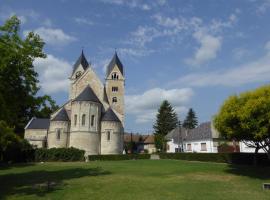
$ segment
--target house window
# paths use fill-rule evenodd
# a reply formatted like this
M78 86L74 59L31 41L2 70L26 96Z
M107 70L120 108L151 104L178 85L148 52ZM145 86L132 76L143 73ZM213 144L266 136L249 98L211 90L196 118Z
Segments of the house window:
M187 151L192 151L191 144L187 144Z
M113 97L112 100L113 103L117 103L117 97Z
M206 143L201 143L201 151L207 151Z
M110 131L107 131L106 135L107 133L107 141L110 141Z
M113 73L112 74L112 79L114 80L118 80L118 78L119 78L117 73L115 72Z
M77 115L75 113L74 118L74 124L76 127L77 123Z
M57 140L60 140L61 135L61 131L62 130L58 129L56 131L56 136Z
M91 126L95 126L94 125L95 116L93 114L91 117Z
M85 124L85 119L86 115L84 113L82 116L82 126L86 125Z
M118 87L112 87L112 92L118 92Z

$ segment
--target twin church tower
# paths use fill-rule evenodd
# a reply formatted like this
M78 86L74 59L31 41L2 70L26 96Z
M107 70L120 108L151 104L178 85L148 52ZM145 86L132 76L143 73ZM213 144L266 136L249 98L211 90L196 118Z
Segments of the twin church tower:
M121 154L123 151L124 117L124 93L125 85L124 68L116 52L107 67L106 73L105 84L100 80L85 57L83 50L80 56L74 65L72 73L70 77L69 100L54 113L50 116L46 138L47 148L72 147L85 150L86 155L105 154ZM31 142L31 136L38 135L31 127L31 123L38 119L35 118L30 121L26 127L26 132L25 137Z

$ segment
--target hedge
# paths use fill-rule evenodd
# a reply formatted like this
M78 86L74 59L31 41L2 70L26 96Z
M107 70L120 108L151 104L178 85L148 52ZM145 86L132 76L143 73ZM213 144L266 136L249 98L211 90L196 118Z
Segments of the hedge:
M43 148L39 149L36 149L35 154L35 160L36 162L45 161L84 161L84 157L85 151L71 147L72 148L53 148L47 149Z
M160 153L159 155L161 159L176 159L183 160L196 161L213 162L226 163L233 164L237 164L252 165L254 162L254 158L255 154L253 153ZM269 165L270 167L270 162L267 156L267 154L260 153L258 154L257 155L257 164L260 165Z
M117 155L115 154L113 155L89 155L88 157L89 161L104 160L104 161L107 160L107 161L114 160L131 160L136 159L134 160L141 159L150 159L150 154L121 154Z

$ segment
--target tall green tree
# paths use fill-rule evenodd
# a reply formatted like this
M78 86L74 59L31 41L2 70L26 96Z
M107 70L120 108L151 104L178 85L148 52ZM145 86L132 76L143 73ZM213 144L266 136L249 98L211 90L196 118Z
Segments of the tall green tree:
M198 122L197 117L195 111L191 108L190 108L184 121L183 126L184 128L189 129L193 129L197 127L198 126Z
M255 148L255 154L262 148L268 155L270 160L270 85L267 85L254 90L231 96L224 102L216 116L214 118L214 124L216 129L226 138L244 142L247 146Z
M153 127L154 128L155 140L155 144L156 148L161 150L162 151L166 151L166 142L165 138L166 134L172 130L177 127L178 120L177 115L170 103L166 100L164 100L161 104L157 114L156 117L156 121Z
M48 109L55 109L55 104L49 96L37 96L37 92L39 91L38 82L38 73L34 70L33 61L37 58L45 58L46 56L43 51L44 42L38 35L31 32L24 38L21 37L20 30L20 20L15 16L13 16L4 23L4 25L0 26L0 53L1 57L0 62L0 106L1 110L0 119L7 122L8 126L13 127L16 133L23 133L23 129L25 125L30 119L32 116L40 114L45 115L44 113L48 113Z

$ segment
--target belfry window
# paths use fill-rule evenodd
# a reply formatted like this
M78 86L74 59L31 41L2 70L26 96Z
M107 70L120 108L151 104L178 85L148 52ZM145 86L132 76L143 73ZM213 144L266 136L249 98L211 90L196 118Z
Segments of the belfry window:
M84 113L82 116L82 126L86 125L85 124L85 119L86 115Z
M56 136L57 140L60 140L61 135L61 131L62 130L58 129L56 131Z
M112 74L112 79L114 80L118 80L118 78L119 78L117 73L115 72L113 73Z
M112 87L112 92L118 92L118 87Z
M112 100L113 103L117 103L117 97L113 97Z
M111 137L110 132L111 131L107 131L106 135L107 133L107 140L110 141L110 135Z
M91 118L91 126L94 126L95 116L96 115L92 115Z
M75 113L74 118L74 126L78 125L77 124L77 115Z

